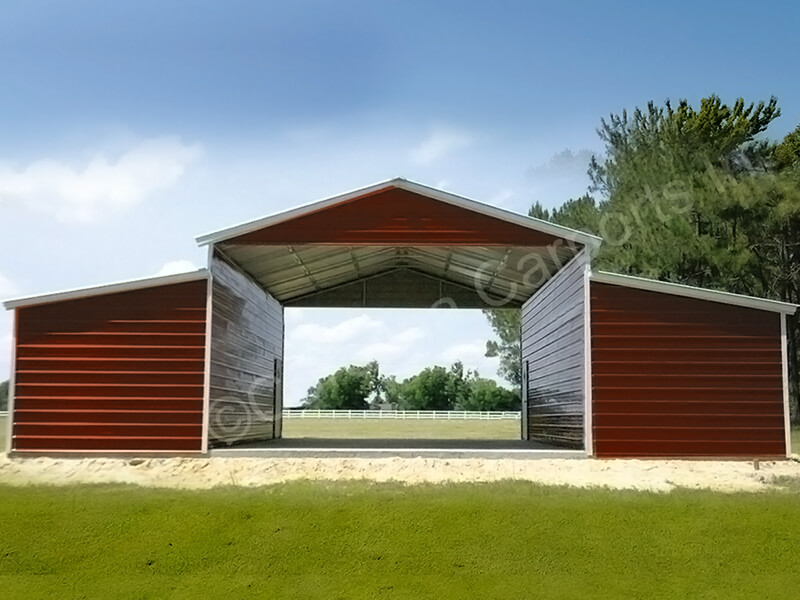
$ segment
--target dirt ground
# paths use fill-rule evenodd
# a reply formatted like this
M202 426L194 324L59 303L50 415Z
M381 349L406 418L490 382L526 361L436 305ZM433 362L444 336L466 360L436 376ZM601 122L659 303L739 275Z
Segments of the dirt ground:
M301 479L327 481L348 480L395 481L409 484L432 483L489 482L504 480L521 480L547 485L559 485L585 488L600 487L667 492L677 488L708 489L726 492L755 492L767 490L787 482L800 482L800 463L796 460L761 462L757 471L751 461L660 461L569 459L462 459L389 457L385 458L243 458L234 457L123 459L105 458L65 459L43 458L11 458L0 454L0 484L13 485L45 484L52 485L119 483L155 487L202 489L228 485L254 487Z

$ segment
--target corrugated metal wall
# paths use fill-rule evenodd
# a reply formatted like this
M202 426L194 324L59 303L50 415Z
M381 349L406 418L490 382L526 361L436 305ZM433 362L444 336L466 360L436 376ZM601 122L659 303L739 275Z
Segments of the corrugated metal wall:
M522 307L521 340L523 366L527 363L527 422L529 439L570 448L584 448L584 391L585 343L584 330L585 264L583 255L579 255L559 272Z
M593 418L594 447L598 457L647 456L785 456L785 446L779 314L706 301L594 282L591 286Z
M211 342L209 440L212 446L271 439L280 433L280 422L276 420L276 414L280 416L280 406L276 407L276 396L280 405L282 378L283 341L283 309L279 303L245 275L215 255L211 263L212 284L212 335Z
M33 451L201 451L207 282L202 280L21 308L17 308L17 327L12 451Z

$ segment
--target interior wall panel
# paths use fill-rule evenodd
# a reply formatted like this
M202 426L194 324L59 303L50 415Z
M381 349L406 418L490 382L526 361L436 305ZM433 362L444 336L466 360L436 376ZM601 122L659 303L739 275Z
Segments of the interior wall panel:
M592 369L594 441L597 457L729 456L734 457L785 456L781 359L780 314L701 300L601 283L592 281L591 288Z
M12 452L60 451L201 451L206 307L205 302L207 281L199 280L18 308L12 434Z
M275 417L280 405L280 392L283 352L283 307L246 275L215 254L211 263L212 287L212 334L210 352L209 444L213 447L270 439L280 434L280 420Z
M585 264L583 256L579 256L563 268L522 307L521 332L522 363L528 370L522 379L526 382L528 439L569 448L582 449L584 444L584 374L585 368L584 327L584 272Z

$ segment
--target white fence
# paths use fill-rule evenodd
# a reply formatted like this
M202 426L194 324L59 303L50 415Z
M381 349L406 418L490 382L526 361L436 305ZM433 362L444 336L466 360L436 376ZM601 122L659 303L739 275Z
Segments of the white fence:
M518 420L522 417L520 412L510 411L391 411L369 410L295 410L283 409L283 419L361 419L438 420ZM0 412L0 418L6 417L8 412Z
M358 419L371 420L375 419L400 420L519 420L521 413L514 411L400 411L378 410L293 410L283 409L283 419Z

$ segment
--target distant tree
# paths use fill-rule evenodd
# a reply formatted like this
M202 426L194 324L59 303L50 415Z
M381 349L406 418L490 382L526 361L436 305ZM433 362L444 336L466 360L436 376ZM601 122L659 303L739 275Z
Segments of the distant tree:
M8 401L9 381L6 380L0 383L0 411L4 411L8 410Z
M585 194L581 197L567 200L564 204L551 210L546 209L538 202L534 203L529 210L529 216L538 219L548 221L596 235L599 231L601 214L599 206L594 197L589 194Z
M311 388L303 402L302 408L330 410L363 410L386 402L395 405L401 410L519 410L519 395L498 385L495 381L481 378L476 371L466 369L459 360L449 368L438 366L429 367L399 383L395 376L381 376L377 361L373 361L364 366L354 365L340 368L332 374L322 378Z
M384 380L385 379L381 374L379 364L376 360L372 360L364 368L368 379L368 383L370 390L370 394L372 397L372 403L379 404L383 401L381 396L385 389Z
M467 402L472 392L471 386L473 381L478 376L477 372L465 370L462 362L458 361L451 366L449 373L449 379L447 385L448 394L452 399L453 407L459 409Z
M352 365L338 369L335 373L320 379L316 385L309 389L308 395L303 404L306 408L331 410L345 409L360 410L369 408L368 398L375 392L375 380L377 376L377 363L371 363L366 366Z
M795 169L800 168L800 124L793 132L786 136L782 142L776 146L774 153L775 166L778 170Z
M416 375L404 381L400 398L400 408L404 410L452 410L455 405L455 400L451 395L449 389L450 374L447 369L441 366L434 366L425 369Z
M382 382L383 398L383 402L399 407L401 404L401 399L403 392L404 386L403 382L398 382L395 375L383 377Z
M499 358L500 362L498 370L498 374L511 383L517 386L521 385L520 338L520 311L516 309L488 309L483 311L488 319L498 339L487 340L485 356Z
M520 398L519 393L499 386L495 380L476 377L469 382L469 393L462 401L458 408L462 410L477 411L520 411Z
M450 369L440 366L428 367L416 375L404 381L399 390L399 404L401 409L408 410L452 410L463 403L470 393L468 380L472 373L464 371L462 362L456 362Z

